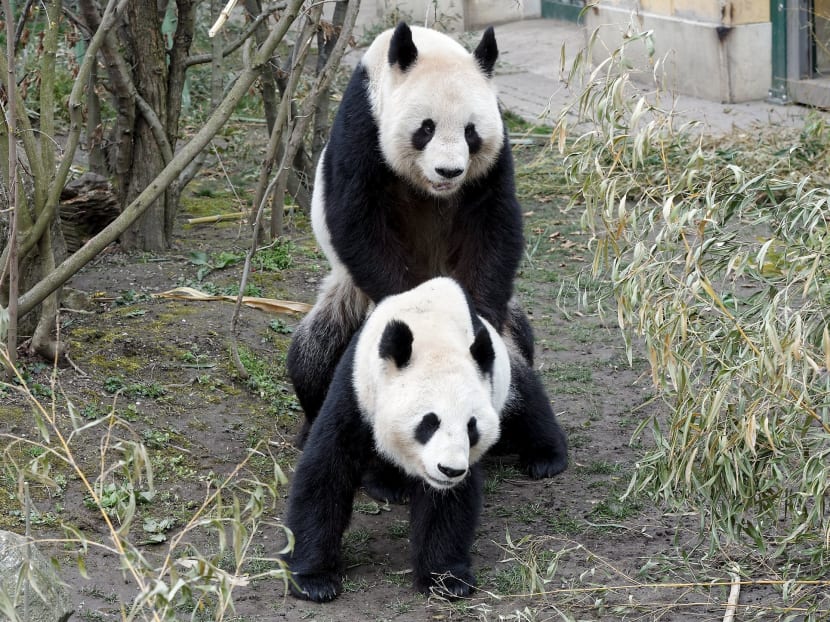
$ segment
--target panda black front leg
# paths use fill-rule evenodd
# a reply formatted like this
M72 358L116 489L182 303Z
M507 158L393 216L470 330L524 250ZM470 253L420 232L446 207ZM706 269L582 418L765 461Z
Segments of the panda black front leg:
M552 477L565 470L568 464L566 435L560 426L551 407L550 401L539 378L519 354L513 353L511 357L511 396L502 414L502 436L494 451L501 453L506 451L518 453L521 465L533 479Z
M413 488L411 500L410 536L415 588L422 592L437 591L442 595L452 597L465 597L474 590L476 583L471 567L471 551L482 506L483 478L481 463L471 466L469 475L463 482L446 491L437 490L420 481Z
M333 381L330 393L317 420L311 428L304 451L297 464L290 491L286 525L293 533L295 540L294 549L283 557L293 575L288 586L295 597L324 603L335 598L342 590L341 544L342 536L350 521L355 491L359 485L364 463L372 447L371 430L362 422L350 385L350 379L347 373L338 373Z

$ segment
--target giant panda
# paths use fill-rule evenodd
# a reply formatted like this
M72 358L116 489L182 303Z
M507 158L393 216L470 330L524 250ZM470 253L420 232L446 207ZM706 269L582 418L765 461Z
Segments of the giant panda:
M513 281L524 250L521 209L515 195L513 161L492 78L498 52L493 28L487 29L473 54L443 33L402 23L376 37L357 66L346 89L317 168L312 203L312 222L315 236L331 267L312 310L297 327L287 357L287 369L307 419L299 436L300 447L320 409L339 360L372 305L439 275L455 278L469 294L476 311L510 344L511 365L522 370L514 390L517 397L502 424L503 449L518 452L521 463L533 478L550 477L567 467L567 443L541 384L533 378L533 335L528 319L513 298Z
M500 414L510 399L511 369L506 346L490 323L477 315L463 289L450 278L435 278L401 294L385 297L368 317L340 361L318 417L313 422L291 484L286 524L294 534L294 551L284 557L292 573L291 591L297 597L322 602L333 599L341 590L340 544L351 515L354 494L368 465L378 459L399 470L410 492L410 538L415 588L424 591L435 589L454 597L467 595L476 583L471 568L470 550L482 503L483 480L479 460L500 436Z

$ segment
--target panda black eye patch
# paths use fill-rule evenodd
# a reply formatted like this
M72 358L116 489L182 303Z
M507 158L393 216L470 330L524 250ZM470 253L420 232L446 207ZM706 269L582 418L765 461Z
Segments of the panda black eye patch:
M412 136L412 143L414 148L420 151L424 149L433 137L435 130L435 122L431 119L422 120L421 126L416 130Z
M440 426L440 421L435 413L429 413L422 418L415 430L415 438L420 444L425 445L431 438Z
M465 139L468 145L469 151L472 155L480 150L483 142L473 123L468 123L465 127Z
M475 417L471 417L468 422L467 431L468 431L469 443L471 447L476 445L480 438L480 434L477 428L477 422Z

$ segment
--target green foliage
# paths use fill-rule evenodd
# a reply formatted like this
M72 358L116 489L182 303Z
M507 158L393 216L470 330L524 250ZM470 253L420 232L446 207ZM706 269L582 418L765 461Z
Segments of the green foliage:
M258 250L253 257L252 265L256 270L277 272L285 270L293 266L293 260L292 253L296 250L292 242L285 240L279 240L278 242L265 248Z
M197 273L197 280L200 282L210 273L241 262L244 258L244 254L224 251L213 257L202 251L192 251L189 255L188 259L191 264L199 266Z
M248 374L247 386L270 404L270 411L288 426L296 422L300 408L292 390L282 379L282 374L278 373L278 369L284 369L284 361L275 362L271 360L260 357L253 351L243 346L239 346L239 357Z
M130 397L137 397L158 398L162 396L166 393L166 389L161 385L155 382L149 383L140 382L127 384L121 376L110 376L105 379L103 389L109 393L121 392Z
M649 42L647 34L629 38L610 60L591 73L574 108L586 130L570 141L566 110L554 132L564 156L575 207L584 210L583 223L594 236L594 275L604 279L616 298L618 322L627 339L629 361L641 343L651 365L653 382L670 411L643 422L636 434L650 430L655 444L634 470L628 493L645 491L677 508L699 512L713 548L724 541L749 542L770 555L784 555L795 542L807 547L817 570L827 554L827 509L830 498L830 335L827 312L830 304L830 195L825 178L813 178L815 154L827 155L829 143L824 122L813 118L797 138L791 130L759 143L757 134L716 146L691 125L679 126L657 93L646 95L634 88L624 61L628 47ZM600 513L614 519L618 510L609 506Z
M22 508L31 524L47 524L64 529L66 549L76 551L79 572L85 576L87 552L93 548L105 550L117 560L112 569L122 569L124 579L135 584L135 597L129 602L119 602L122 620L179 620L183 611L199 613L220 621L233 611L234 588L265 578L287 580L288 573L280 560L260 558L255 543L264 527L283 529L278 522L269 520L286 479L276 462L263 482L247 466L251 456L264 454L256 447L247 459L222 476L210 475L202 503L187 503L187 510L172 516L159 515L159 497L154 486L152 447L168 444L170 433L149 431L139 436L126 420L97 406L78 409L69 401L56 399L47 408L31 393L22 375L17 375L17 384L0 383L24 397L33 411L37 431L34 436L3 435L4 444L0 459L6 479L22 490L25 483L36 483L60 496L78 495L100 521L90 529L62 521L59 512L40 513L20 498ZM148 543L167 547L160 555L147 555ZM4 611L14 609L16 594L3 601ZM90 447L96 448L92 461L82 458ZM20 579L26 580L27 567L22 568ZM288 539L287 552L293 544L289 532ZM111 389L120 383L111 378ZM9 361L0 350L0 360ZM54 463L66 472L58 473ZM197 548L195 542L207 543Z

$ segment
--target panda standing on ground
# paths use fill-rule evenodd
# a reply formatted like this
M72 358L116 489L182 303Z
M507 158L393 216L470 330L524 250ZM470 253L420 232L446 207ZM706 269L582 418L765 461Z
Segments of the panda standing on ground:
M435 278L403 294L387 297L375 308L342 357L321 410L311 429L293 478L286 523L296 537L293 552L284 556L292 573L291 591L297 597L322 602L332 600L341 590L341 540L350 521L354 494L369 463L381 459L402 470L410 495L410 537L415 587L423 592L434 588L451 597L466 596L475 586L470 553L481 508L483 480L479 459L499 439L501 410L512 398L509 394L511 371L506 347L493 326L476 315L466 294L453 279Z
M493 325L509 346L515 400L503 415L500 449L518 453L520 461L533 478L551 477L567 467L567 445L544 390L533 372L533 339L529 320L513 299L513 283L524 248L521 210L515 195L513 162L492 79L498 51L493 28L488 29L472 55L447 35L402 23L378 36L363 56L346 89L317 169L312 204L312 222L317 240L332 266L314 307L297 328L287 358L287 368L307 420L299 438L301 445L325 398L337 364L372 304L440 275L456 279L471 297L476 312Z

